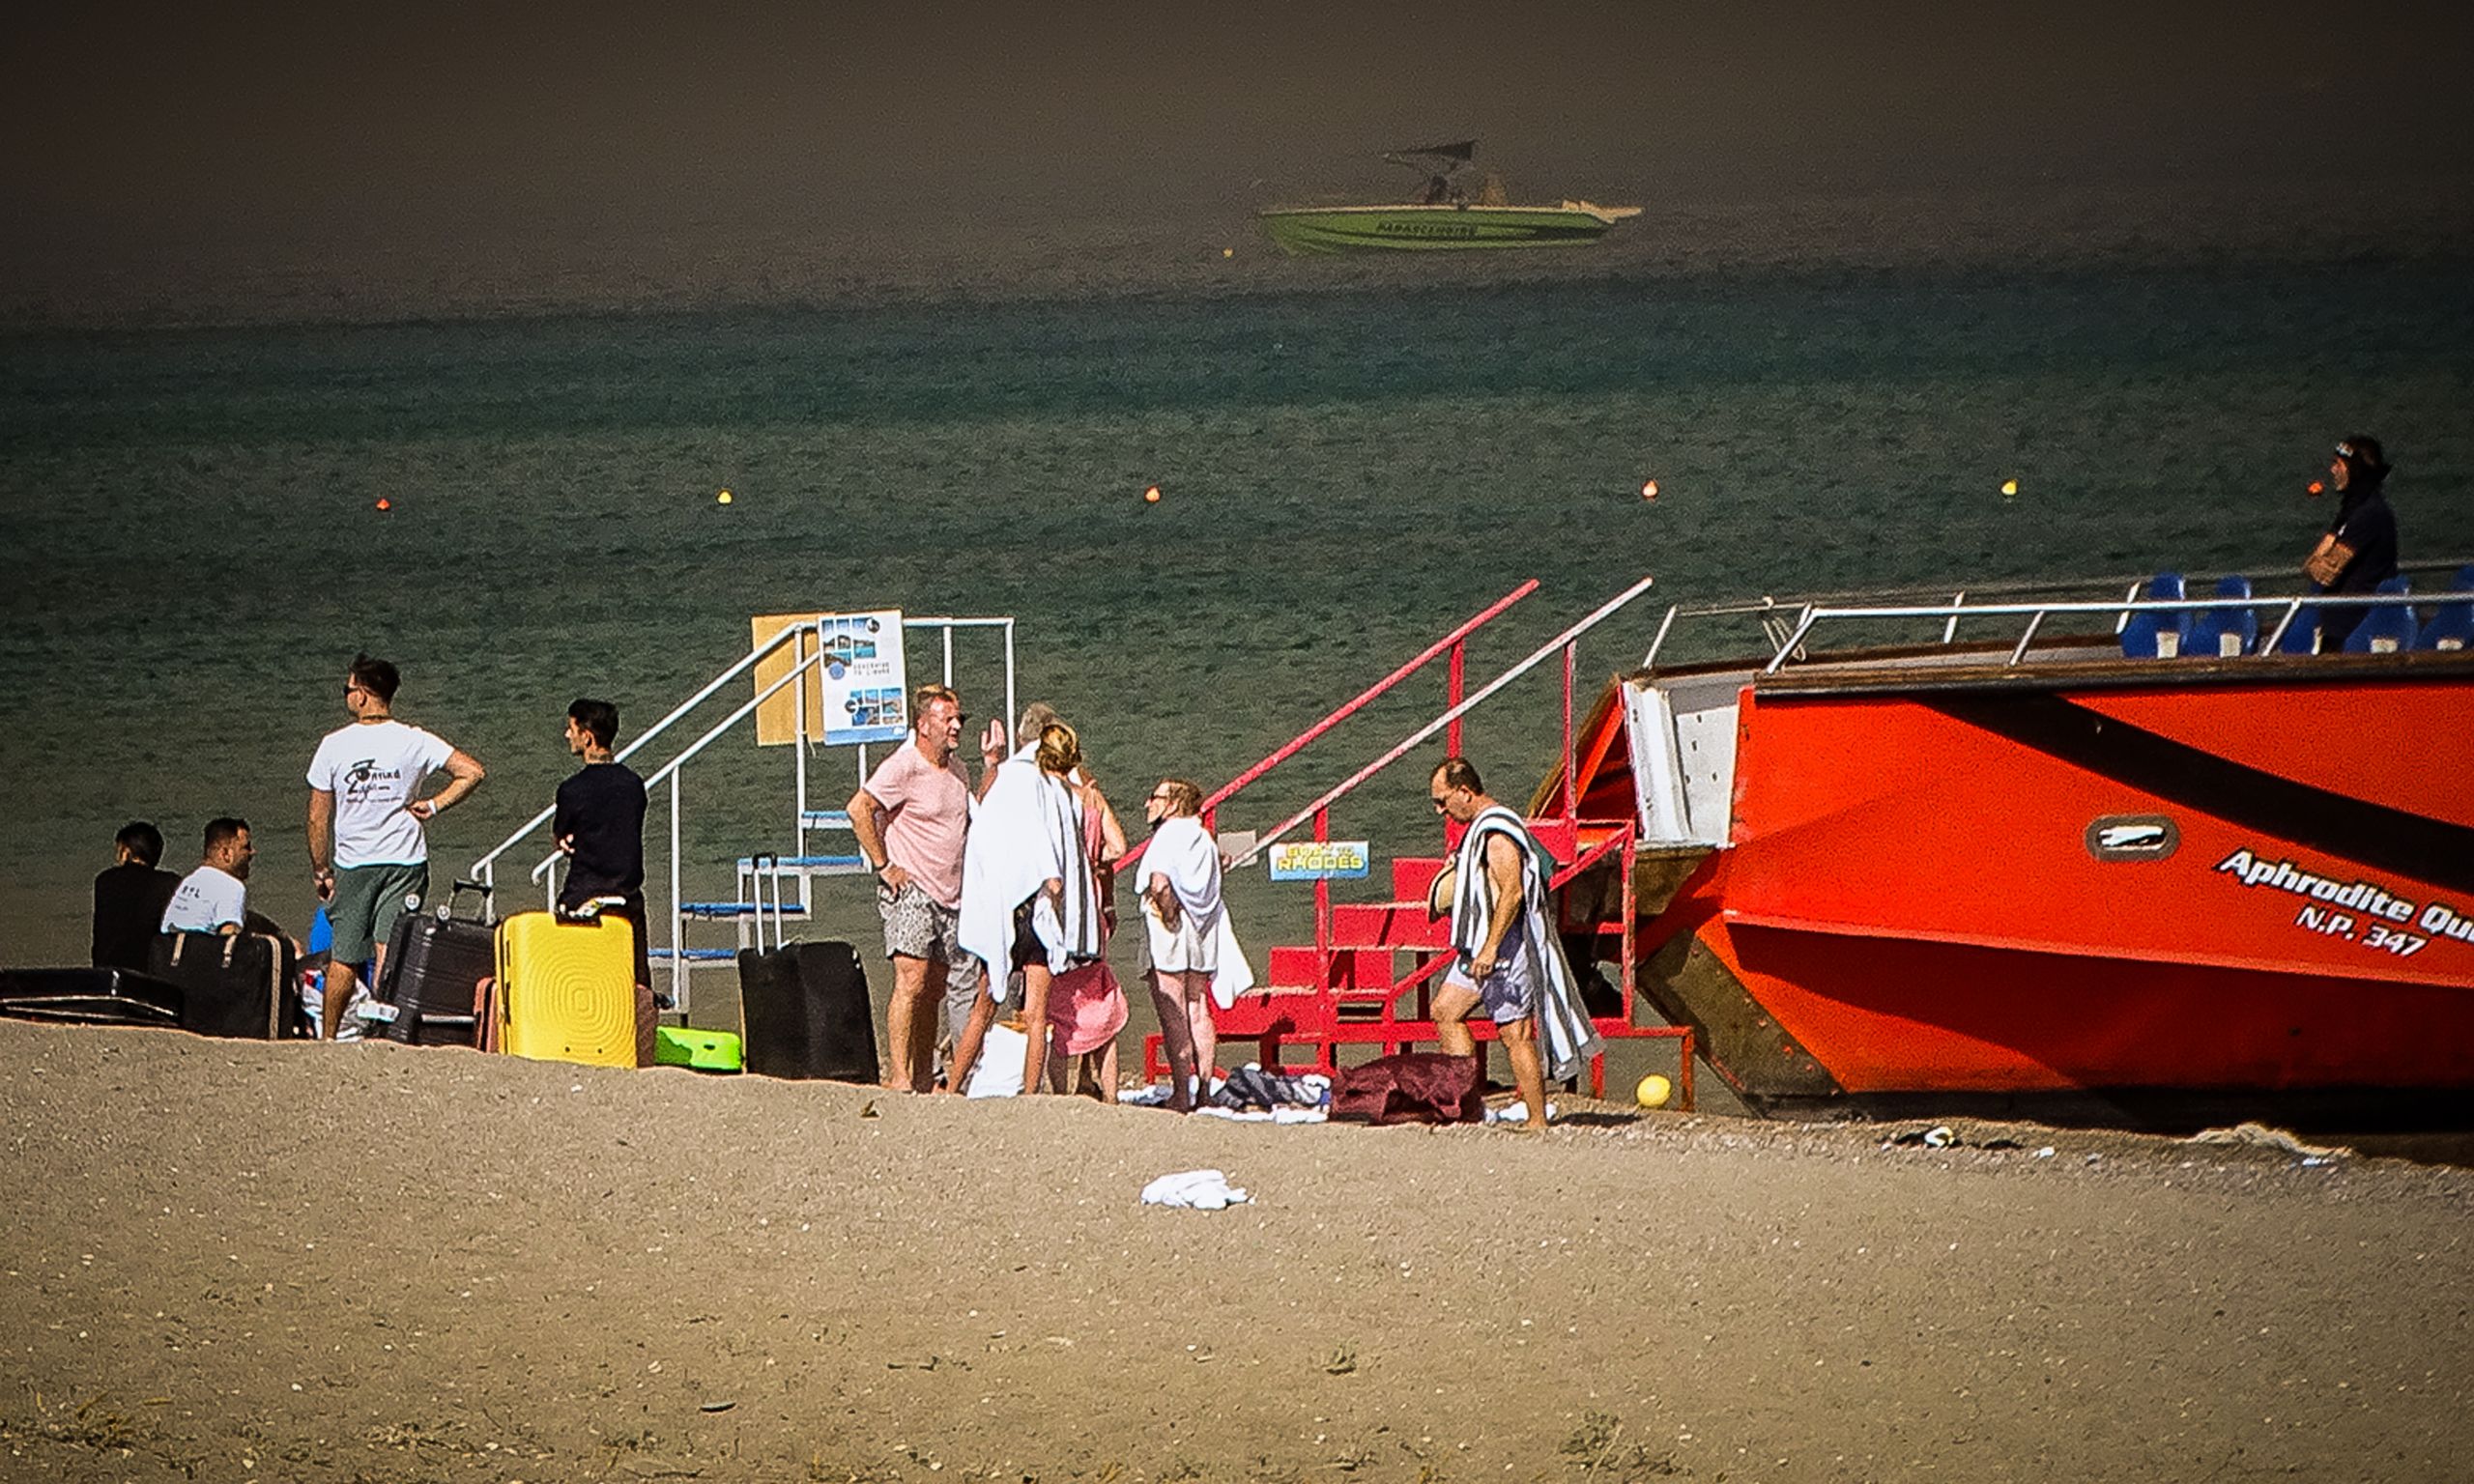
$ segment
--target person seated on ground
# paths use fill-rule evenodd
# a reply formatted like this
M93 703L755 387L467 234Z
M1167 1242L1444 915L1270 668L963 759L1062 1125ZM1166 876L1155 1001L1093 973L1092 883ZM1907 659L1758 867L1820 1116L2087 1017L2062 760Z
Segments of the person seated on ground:
M2390 471L2377 439L2356 434L2337 442L2330 466L2331 483L2341 496L2341 506L2303 567L2316 590L2333 595L2373 593L2398 571L2398 536L2396 519L2380 489ZM2319 651L2337 652L2369 610L2347 607L2323 610Z
M91 956L93 967L143 971L165 910L183 878L158 867L163 848L162 835L153 823L141 820L126 824L115 837L115 864L95 877Z
M160 918L160 931L239 934L246 929L246 881L254 852L246 820L220 816L204 826L201 865L179 883Z

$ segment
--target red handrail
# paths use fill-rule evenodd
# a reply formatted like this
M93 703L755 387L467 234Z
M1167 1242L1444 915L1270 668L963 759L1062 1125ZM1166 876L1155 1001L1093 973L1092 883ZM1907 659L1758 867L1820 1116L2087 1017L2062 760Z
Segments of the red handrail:
M1539 581L1533 577L1441 638L1381 680L1226 783L1203 800L1202 812L1206 816L1222 803L1253 783L1337 725L1450 649L1453 652L1453 680L1456 693L1460 664L1458 645L1471 634L1539 588ZM1120 872L1128 869L1147 849L1148 840L1136 844L1116 866Z

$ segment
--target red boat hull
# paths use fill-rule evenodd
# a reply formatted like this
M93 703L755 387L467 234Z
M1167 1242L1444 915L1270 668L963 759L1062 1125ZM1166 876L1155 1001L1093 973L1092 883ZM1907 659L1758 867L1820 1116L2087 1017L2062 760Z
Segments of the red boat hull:
M2474 671L2447 656L2373 666L2321 660L2244 669L2093 666L2077 675L1813 675L1746 687L1739 700L1730 839L1641 931L1646 993L1702 1033L1715 1069L1757 1109L1785 1112L1989 1108L2156 1124L2233 1113L2427 1126L2474 1123ZM1585 798L1616 780L1584 776Z

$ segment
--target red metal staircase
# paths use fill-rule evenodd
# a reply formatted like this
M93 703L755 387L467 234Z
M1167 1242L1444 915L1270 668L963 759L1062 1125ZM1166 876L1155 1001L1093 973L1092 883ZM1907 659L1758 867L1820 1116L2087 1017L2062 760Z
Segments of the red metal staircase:
M1328 879L1313 884L1313 942L1271 947L1263 982L1214 1016L1221 1040L1255 1041L1265 1070L1333 1070L1341 1046L1367 1045L1389 1054L1437 1038L1430 1004L1431 987L1451 961L1448 919L1428 913L1427 890L1458 843L1461 827L1445 822L1444 855L1396 857L1390 864L1391 897L1388 900L1335 902ZM1579 818L1577 796L1559 782L1539 793L1555 813L1527 822L1559 868L1551 879L1565 934L1616 938L1620 1011L1591 1017L1606 1040L1673 1040L1679 1043L1678 1106L1692 1107L1693 1036L1688 1027L1636 1025L1634 875L1639 833L1633 820ZM1463 699L1463 649L1467 637L1537 587L1527 583L1209 797L1205 815L1349 714L1448 649L1452 659L1445 713L1263 837L1257 851L1310 818L1315 841L1330 840L1331 805L1439 731L1446 731L1448 751L1459 752L1461 717L1557 648L1563 651L1563 780L1573 777L1573 671L1577 637L1647 589L1646 580L1472 696ZM1620 884L1613 915L1604 914L1606 892L1594 893L1595 906L1575 907L1565 888L1600 868L1612 868ZM1146 1077L1166 1075L1156 1034L1145 1042ZM1469 1022L1483 1058L1496 1030L1482 1017ZM1604 1056L1590 1062L1591 1095L1604 1094ZM1596 752L1605 751L1613 731L1593 726ZM1291 1047L1310 1060L1294 1061Z

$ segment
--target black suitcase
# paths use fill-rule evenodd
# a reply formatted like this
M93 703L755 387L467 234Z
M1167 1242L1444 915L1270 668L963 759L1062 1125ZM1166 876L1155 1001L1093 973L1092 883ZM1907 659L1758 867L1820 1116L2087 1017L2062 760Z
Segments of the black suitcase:
M457 881L437 916L407 914L397 922L372 1002L360 1013L372 1023L371 1034L407 1044L478 1046L477 985L495 974L495 925L489 920L490 890L476 882ZM480 896L481 916L470 920L451 915L457 899L468 890Z
M179 986L182 996L180 1022L184 1028L207 1036L273 1041L309 1034L299 996L298 966L285 940L269 934L159 933L150 953L149 975Z
M179 1027L184 997L178 985L127 969L68 967L0 970L0 1017L63 1023Z
M864 969L854 949L847 942L800 942L771 950L742 949L738 956L746 1071L774 1077L875 1083L879 1077L873 1015Z

